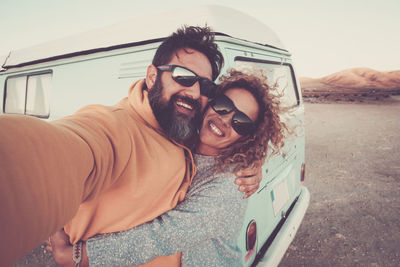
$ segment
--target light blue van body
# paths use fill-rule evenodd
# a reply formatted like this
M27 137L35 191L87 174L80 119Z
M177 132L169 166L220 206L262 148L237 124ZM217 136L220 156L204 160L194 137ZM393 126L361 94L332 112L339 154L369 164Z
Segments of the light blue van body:
M294 133L287 138L285 147L279 154L268 158L263 167L263 179L257 192L250 198L242 230L238 239L239 246L243 253L243 266L277 266L292 241L308 207L310 195L306 187L302 185L301 177L305 162L304 107L299 83L295 71L290 53L284 48L275 34L269 28L243 13L225 7L215 6L205 6L197 8L198 16L188 16L189 12L182 10L158 16L152 20L159 26L150 26L139 31L140 19L106 29L102 29L10 53L3 64L0 73L0 113L17 113L35 116L48 120L53 120L73 113L83 106L90 104L113 105L127 95L128 89L136 79L145 77L146 69L162 39L184 24L191 25L203 25L207 23L217 33L216 42L224 57L225 63L222 74L231 68L261 68L271 83L277 82L282 94L282 102L287 110L282 116ZM252 248L247 233L251 223L256 224L256 239ZM234 20L239 24L233 26Z

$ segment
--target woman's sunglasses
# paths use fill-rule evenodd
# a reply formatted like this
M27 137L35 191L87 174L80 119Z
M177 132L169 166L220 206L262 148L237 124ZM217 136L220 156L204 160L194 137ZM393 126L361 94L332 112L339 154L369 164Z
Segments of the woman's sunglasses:
M208 97L212 97L214 95L216 86L214 82L206 78L201 77L192 71L184 67L176 65L163 65L156 67L161 71L171 71L173 80L182 85L186 87L189 87L193 85L198 81L200 86L200 91L201 95Z
M230 98L225 95L221 94L210 100L209 104L216 113L220 115L224 115L229 113L234 112L231 123L232 127L238 134L243 136L251 134L255 132L256 128L256 123L251 120L246 114L236 108L233 102Z

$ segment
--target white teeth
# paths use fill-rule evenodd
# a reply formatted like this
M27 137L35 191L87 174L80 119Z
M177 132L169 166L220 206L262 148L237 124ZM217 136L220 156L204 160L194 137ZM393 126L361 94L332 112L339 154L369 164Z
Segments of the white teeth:
M181 101L177 101L177 105L180 106L181 106L190 110L194 109L193 108L192 106L188 104Z
M220 129L216 127L213 123L211 123L209 124L211 129L213 129L211 130L217 134L217 135L222 136L222 133Z

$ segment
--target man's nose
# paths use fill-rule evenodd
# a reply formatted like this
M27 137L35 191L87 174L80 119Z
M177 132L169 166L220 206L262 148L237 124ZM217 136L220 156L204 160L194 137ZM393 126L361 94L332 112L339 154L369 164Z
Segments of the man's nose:
M185 88L185 95L193 99L198 100L200 97L201 96L200 91L200 86L198 81L191 86Z

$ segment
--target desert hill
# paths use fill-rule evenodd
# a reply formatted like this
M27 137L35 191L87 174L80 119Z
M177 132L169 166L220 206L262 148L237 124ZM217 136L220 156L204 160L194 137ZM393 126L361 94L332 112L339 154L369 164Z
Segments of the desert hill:
M319 98L320 100L324 98L328 100L348 100L353 101L360 100L360 98L365 98L379 100L387 98L391 95L400 95L400 70L392 71L379 71L368 68L354 68L337 72L327 76L317 79L304 77L300 78L300 81L304 97Z

